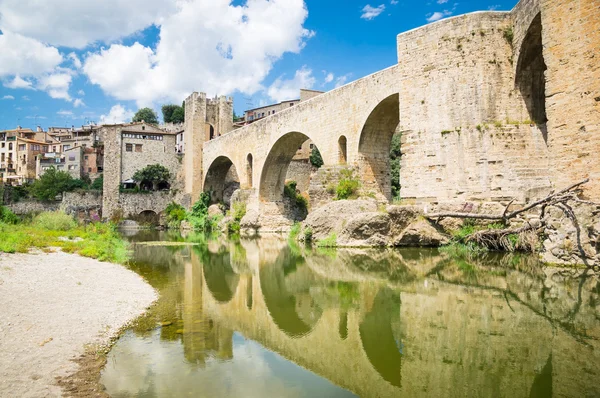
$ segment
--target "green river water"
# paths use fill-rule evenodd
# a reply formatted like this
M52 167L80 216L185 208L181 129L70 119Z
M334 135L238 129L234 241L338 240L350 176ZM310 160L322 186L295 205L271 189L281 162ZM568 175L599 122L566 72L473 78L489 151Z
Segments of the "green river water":
M282 237L235 241L197 237L187 238L194 246L160 246L139 244L146 241L184 241L180 235L161 232L141 232L128 238L134 243L134 259L131 266L162 294L158 304L116 343L109 355L101 380L112 397L600 397L600 281L585 271L542 268L533 257L490 254L478 259L454 258L436 250L309 249L292 244Z

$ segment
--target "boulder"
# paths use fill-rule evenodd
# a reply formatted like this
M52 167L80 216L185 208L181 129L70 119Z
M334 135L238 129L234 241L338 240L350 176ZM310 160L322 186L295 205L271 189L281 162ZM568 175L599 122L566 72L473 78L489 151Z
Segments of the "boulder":
M390 235L390 215L382 212L371 212L367 213L361 213L352 217L338 235L337 242L339 246L353 247L376 246L387 246Z
M377 212L377 202L373 200L345 200L341 201L334 201L315 210L309 214L304 223L304 227L312 230L314 240L321 240L327 237L332 233L340 234L342 230L351 218L361 213L370 212L370 213Z
M409 225L393 243L394 246L432 247L437 247L449 243L450 237L440 232L428 221L424 219L418 219Z
M213 204L215 205L211 205L208 209L208 216L212 217L217 216L221 216L225 214L221 206L217 204Z
M423 213L422 209L416 206L407 206L391 205L387 206L386 210L390 217L390 234L394 236L400 235L404 229L414 221Z

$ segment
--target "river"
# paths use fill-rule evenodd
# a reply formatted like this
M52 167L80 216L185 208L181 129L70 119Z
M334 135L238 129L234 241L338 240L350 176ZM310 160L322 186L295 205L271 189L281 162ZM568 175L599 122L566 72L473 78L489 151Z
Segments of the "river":
M119 339L109 354L101 380L112 397L581 397L600 397L600 283L597 277L584 271L544 268L530 256L489 254L476 259L453 257L437 250L307 249L280 237L235 241L194 236L184 239L178 234L162 232L141 232L128 238L134 243L134 258L131 266L162 294L158 304ZM156 241L188 243L176 246L157 245Z

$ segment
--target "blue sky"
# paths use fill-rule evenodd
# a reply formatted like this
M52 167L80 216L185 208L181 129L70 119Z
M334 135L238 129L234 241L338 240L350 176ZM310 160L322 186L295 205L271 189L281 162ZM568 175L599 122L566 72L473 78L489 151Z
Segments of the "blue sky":
M440 19L480 10L511 10L517 0L475 0L454 2L450 0L413 1L391 0L384 1L270 0L99 0L84 2L77 0L54 0L45 5L33 0L0 0L0 129L22 127L79 126L89 121L119 122L128 120L139 107L150 106L158 111L163 103L180 103L191 91L205 91L211 96L216 94L233 95L236 113L241 114L245 109L295 97L301 86L326 91L397 63L396 34Z

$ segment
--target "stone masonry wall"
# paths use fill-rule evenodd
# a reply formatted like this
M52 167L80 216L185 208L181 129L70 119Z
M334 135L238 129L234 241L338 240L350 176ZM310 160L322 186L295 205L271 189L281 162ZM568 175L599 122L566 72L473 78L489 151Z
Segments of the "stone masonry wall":
M173 177L177 176L179 170L182 166L175 152L175 147L176 135L164 135L162 141L145 139L131 138L123 138L121 142L121 173L119 183L132 178L135 173L147 166L155 164L159 164L166 167L170 172ZM126 152L126 144L133 144L133 152ZM136 145L142 145L142 152L137 152L135 148ZM178 184L174 178L171 182L173 189Z
M528 123L528 115L522 101L517 101L512 68L512 47L505 37L504 31L512 26L510 13L481 12L448 19L399 35L398 40L398 52L401 84L400 101L400 128L403 132L402 140L401 197L432 201L475 200L503 200L514 198L521 202L542 196L551 189L547 150L540 130Z
M584 187L585 193L589 198L600 199L600 163L597 152L600 147L600 0L541 0L542 35L546 68L546 109L548 120L548 140L553 163L556 169L556 187L563 187L585 178L590 178L591 182Z

